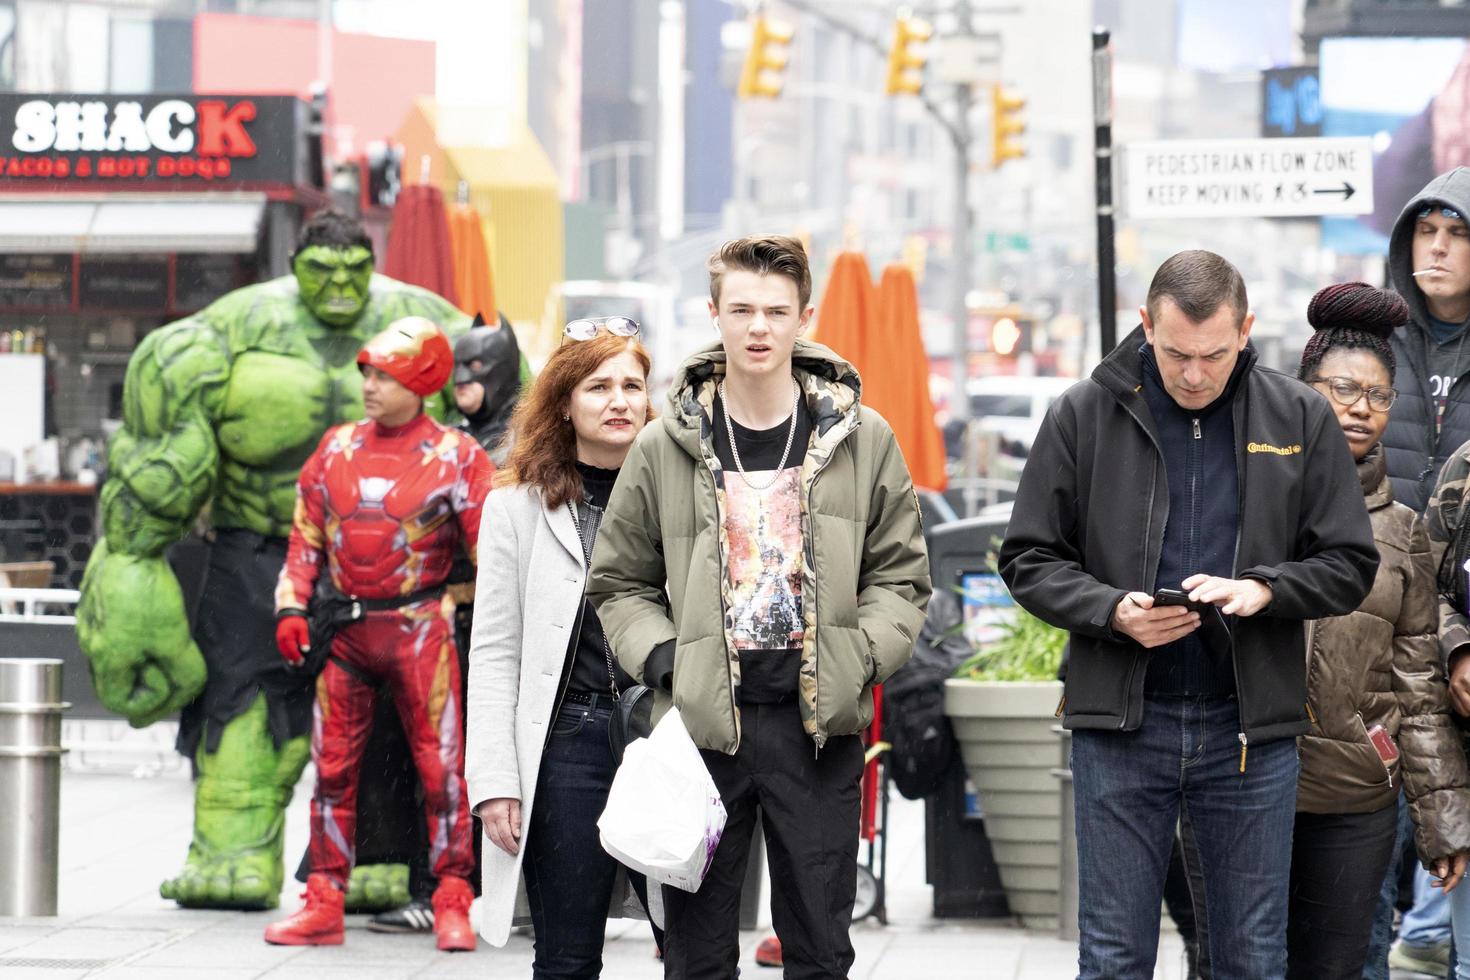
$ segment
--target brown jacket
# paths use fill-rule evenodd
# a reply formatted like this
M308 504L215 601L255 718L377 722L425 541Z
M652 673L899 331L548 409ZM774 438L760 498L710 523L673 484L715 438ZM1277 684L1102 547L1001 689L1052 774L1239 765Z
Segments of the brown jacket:
M1347 615L1308 623L1308 699L1314 722L1311 732L1299 738L1301 767L1297 810L1315 813L1368 813L1394 804L1400 784L1409 801L1419 855L1426 862L1470 848L1470 775L1457 731L1450 718L1444 672L1438 649L1438 610L1430 548L1423 524L1412 510L1393 501L1381 446L1357 464L1381 560L1372 591L1357 610ZM1367 736L1367 729L1381 724L1396 741L1401 757L1385 766Z

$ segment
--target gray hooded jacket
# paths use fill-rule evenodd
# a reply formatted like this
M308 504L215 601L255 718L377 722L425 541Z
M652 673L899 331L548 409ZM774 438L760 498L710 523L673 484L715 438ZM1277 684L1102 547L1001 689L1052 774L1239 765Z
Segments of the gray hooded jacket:
M1411 321L1394 332L1391 341L1397 362L1395 386L1399 391L1383 441L1394 498L1422 514L1443 464L1470 435L1470 334L1463 326L1459 335L1443 345L1437 344L1427 328L1429 317L1425 298L1412 276L1412 238L1418 211L1428 204L1448 205L1464 215L1470 215L1470 168L1461 167L1434 179L1404 207L1391 233L1388 269L1394 286L1411 309ZM1448 402L1440 425L1435 426L1437 388L1444 378L1451 379Z

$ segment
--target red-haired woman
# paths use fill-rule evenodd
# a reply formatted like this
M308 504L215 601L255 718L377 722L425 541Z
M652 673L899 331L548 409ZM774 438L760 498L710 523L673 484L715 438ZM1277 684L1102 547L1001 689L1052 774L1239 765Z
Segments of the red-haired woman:
M650 361L632 320L616 317L568 324L565 338L518 406L511 424L513 450L484 506L467 692L468 728L466 770L469 798L495 848L484 849L482 935L497 947L506 942L515 912L517 887L522 871L535 934L534 977L598 977L606 920L629 904L628 874L601 849L596 826L616 770L609 739L614 692L635 683L614 663L595 610L584 598L586 572L602 514L625 456L642 427L654 416L647 390Z

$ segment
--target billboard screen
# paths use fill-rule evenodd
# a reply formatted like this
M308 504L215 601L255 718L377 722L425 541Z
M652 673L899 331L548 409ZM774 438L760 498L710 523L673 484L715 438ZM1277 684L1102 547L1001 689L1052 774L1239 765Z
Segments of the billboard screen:
M1459 38L1331 38L1322 40L1319 62L1323 136L1368 136L1374 140L1374 212L1357 218L1323 218L1322 245L1341 253L1386 254L1389 232L1403 205L1439 173L1470 163L1470 44Z

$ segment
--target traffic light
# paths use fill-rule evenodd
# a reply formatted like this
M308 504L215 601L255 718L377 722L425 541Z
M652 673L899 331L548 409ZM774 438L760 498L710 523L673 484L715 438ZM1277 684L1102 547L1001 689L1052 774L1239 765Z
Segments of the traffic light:
M1020 114L1027 103L1023 96L1006 90L998 83L991 88L992 102L993 138L992 166L998 168L1010 159L1018 159L1026 156L1026 146L1017 138L1025 131L1026 125Z
M794 36L794 26L758 15L752 19L751 41L737 87L737 93L740 98L775 98L781 93L784 81L782 75L789 59L788 48Z
M921 47L933 34L933 26L922 20L910 17L900 17L895 20L893 40L889 52L886 85L886 94L891 95L918 95L923 88L923 71L928 57Z

